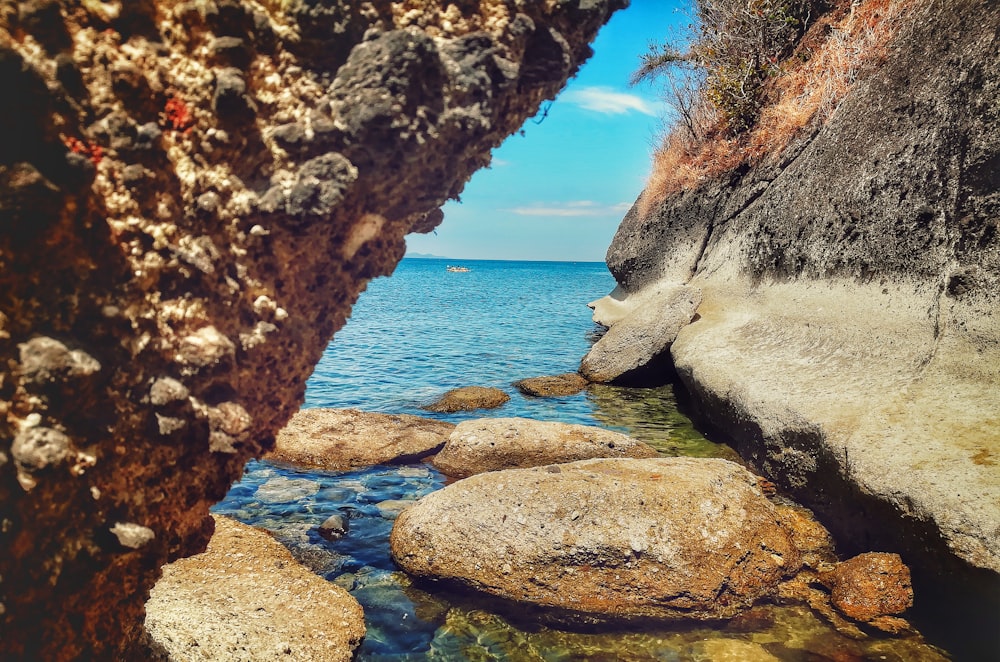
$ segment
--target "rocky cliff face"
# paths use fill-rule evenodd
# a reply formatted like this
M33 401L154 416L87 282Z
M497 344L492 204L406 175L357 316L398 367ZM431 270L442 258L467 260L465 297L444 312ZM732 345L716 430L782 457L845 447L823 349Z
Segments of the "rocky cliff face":
M439 208L544 99L553 97L590 51L587 43L623 0L316 1L233 0L112 2L0 1L0 128L0 423L0 657L7 659L107 659L142 621L142 605L162 563L203 550L212 528L207 509L240 473L244 462L273 446L273 435L299 406L307 376L369 278L390 273L404 251L404 234L430 231L441 219Z
M883 66L863 74L831 120L766 162L671 197L644 219L634 208L623 221L606 259L621 288L596 306L596 318L610 323L683 287L700 289L702 300L693 322L678 333L668 354L702 421L728 437L762 472L816 509L843 539L863 548L899 551L913 567L918 607L940 602L941 612L961 612L960 601L968 600L963 633L979 628L980 642L992 631L984 614L997 614L1000 591L1000 282L1000 7L988 0L917 2Z

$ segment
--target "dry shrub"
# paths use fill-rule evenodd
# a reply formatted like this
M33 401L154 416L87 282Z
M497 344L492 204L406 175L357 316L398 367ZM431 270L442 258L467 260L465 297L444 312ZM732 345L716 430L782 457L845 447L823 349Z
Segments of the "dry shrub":
M768 80L765 91L765 101L757 120L749 130L733 138L726 138L723 130L708 131L698 138L692 138L687 132L672 130L654 154L650 177L637 210L643 217L667 197L746 164L758 163L769 156L780 154L801 131L814 123L826 121L834 112L864 68L875 66L885 58L888 45L906 12L917 0L859 0L849 3L843 0L839 11L835 10L813 25L796 51L782 64L780 73ZM708 102L702 100L698 107L703 118L711 114Z

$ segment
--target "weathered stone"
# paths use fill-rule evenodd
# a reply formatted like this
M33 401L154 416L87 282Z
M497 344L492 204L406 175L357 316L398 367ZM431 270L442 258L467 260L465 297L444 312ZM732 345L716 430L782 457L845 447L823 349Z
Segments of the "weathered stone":
M567 373L561 375L530 378L517 381L513 385L524 394L537 397L560 397L574 395L587 387L588 381L577 373Z
M868 622L884 616L892 616L902 613L913 605L913 594L909 569L897 554L872 552L863 554L837 564L832 571L820 574L820 579L831 591L831 599L834 606L845 615L857 621Z
M464 421L456 427L441 450L434 458L433 464L447 475L459 477L503 469L531 467L605 457L624 457L641 458L656 457L658 453L655 449L624 434L597 427L517 418L495 418Z
M307 467L336 471L388 463L404 463L419 460L432 454L442 447L455 426L451 423L407 415L394 415L359 411L321 408L307 408L299 411L278 434L275 447L266 457L271 460Z
M713 459L663 458L659 459L598 459L559 465L556 473L543 468L516 469L486 473L462 480L425 497L399 515L390 538L393 557L404 570L418 577L452 582L496 596L545 608L553 619L578 622L651 618L704 620L731 617L774 594L780 582L800 569L799 555L770 502L761 494L755 477L734 463Z
M140 658L172 662L196 659L215 660L239 659L251 662L281 659L303 662L325 660L349 662L365 633L362 608L345 590L326 581L298 563L287 549L264 532L223 517L215 517L215 533L204 553L165 566L146 606L147 653Z
M930 14L905 13L883 63L862 73L829 121L809 127L784 150L746 169L669 196L643 217L637 206L625 217L608 252L607 264L620 285L611 298L596 305L600 318L613 322L637 307L649 292L683 283L703 291L698 320L682 329L670 349L674 369L689 393L688 408L720 438L728 438L759 471L813 509L838 538L901 553L913 570L913 582L938 598L916 602L924 623L940 629L934 635L958 656L975 659L997 642L984 614L1000 614L1000 425L1000 257L998 155L1000 151L1000 58L995 47L1000 6L987 0L964 0L958 5L922 1Z
M581 362L580 373L588 380L599 383L626 382L640 378L637 373L659 360L664 360L680 329L690 323L701 303L702 295L698 288L688 286L664 287L644 305L637 305L632 312L612 326L609 331L598 340ZM661 375L660 382L665 381Z
M367 282L394 269L411 229L432 230L441 204L458 195L471 173L489 162L489 152L558 91L590 52L587 43L623 0L588 0L514 4L492 0L463 3L457 20L449 2L421 2L418 11L398 3L261 3L145 1L118 3L8 2L0 12L0 86L13 103L0 103L0 317L0 364L7 367L0 390L0 452L11 458L0 469L0 570L3 581L0 658L17 660L114 659L142 616L142 605L162 563L204 549L208 509L240 475L244 461L269 451L277 432L301 405L305 381ZM20 369L21 346L43 335L85 352L102 366L90 377L52 383L73 396L38 388ZM61 432L77 450L30 489L9 447L21 430L34 425ZM157 533L138 549L124 548L108 530L116 522L142 523ZM302 121L315 137L288 151L271 138L276 127ZM176 379L188 396L155 404L149 389L160 378ZM273 212L264 213L259 200L274 189ZM274 309L257 310L262 295L275 303ZM312 116L330 120L310 128Z
M426 410L441 413L451 413L461 411L471 411L479 409L490 409L499 407L509 401L510 397L499 388L470 386L457 388L447 392L436 401L422 408Z

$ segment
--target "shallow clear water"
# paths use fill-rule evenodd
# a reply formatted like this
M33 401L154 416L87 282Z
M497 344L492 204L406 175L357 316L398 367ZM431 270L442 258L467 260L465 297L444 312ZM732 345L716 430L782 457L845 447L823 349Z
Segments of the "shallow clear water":
M347 326L336 335L307 386L306 407L356 408L391 413L408 413L454 421L484 416L515 416L596 425L624 431L670 455L736 457L729 448L706 440L678 410L670 387L640 390L597 385L573 397L546 399L522 396L510 383L522 378L574 371L599 332L585 303L609 293L615 284L603 263L560 263L464 261L469 273L449 273L443 260L405 259L391 278L375 280L361 297ZM567 632L502 616L500 606L487 600L416 587L395 567L388 553L388 537L396 514L406 503L441 488L446 481L431 465L384 466L343 473L307 471L251 461L243 478L213 511L272 531L308 568L350 591L364 607L368 634L357 654L360 661L399 660L684 660L939 660L938 653L917 643L888 640L853 641L839 635L802 607L761 607L742 618L714 627L672 627L659 630ZM419 409L449 389L469 385L496 386L510 393L511 401L495 411L436 415ZM316 527L335 512L349 518L349 534L334 543L320 538Z

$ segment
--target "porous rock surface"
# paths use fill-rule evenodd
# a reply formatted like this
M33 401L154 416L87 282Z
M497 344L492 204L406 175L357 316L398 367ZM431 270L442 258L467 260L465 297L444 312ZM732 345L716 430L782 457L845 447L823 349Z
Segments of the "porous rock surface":
M216 529L204 553L166 565L146 604L146 650L134 658L170 662L233 660L248 662L279 660L306 662L321 660L348 662L366 633L361 605L344 589L332 584L297 562L289 551L266 532L224 517L215 517Z
M347 409L309 408L298 411L277 435L275 446L264 458L295 465L332 471L341 471L380 464L415 461L428 456L442 447L456 426L451 423L409 415L395 415Z
M831 602L841 612L852 619L865 622L872 621L882 616L891 616L902 613L912 606L914 598L909 570L897 554L869 552L839 563L830 571L819 575L820 580L831 590Z
M650 458L659 455L655 449L622 433L591 426L517 418L491 418L466 421L459 423L433 460L434 466L447 475L454 477L464 477L483 472L514 468L524 468L604 457Z
M923 631L937 623L958 646L976 641L996 649L987 615L1000 613L1000 286L1000 50L997 43L1000 7L986 0L919 0L908 10L882 65L862 72L832 119L756 166L669 197L645 219L634 209L623 219L606 259L620 286L611 297L595 303L595 319L615 323L651 291L696 286L703 294L696 321L680 330L670 350L674 368L690 394L689 404L701 421L732 442L758 470L812 508L843 542L846 554L876 549L900 552L911 569L919 607L928 610Z
M441 219L440 204L457 194L472 172L490 161L489 151L554 95L590 52L588 42L623 0L319 1L250 0L99 2L35 0L0 3L0 127L0 356L5 367L0 380L0 657L7 659L108 659L141 623L143 602L163 563L203 550L211 530L206 509L226 492L247 459L271 448L273 437L301 404L306 378L368 279L390 273L403 254L405 233L430 231Z
M461 480L425 497L398 515L390 539L392 556L405 571L420 578L448 581L529 606L543 607L550 618L573 623L654 619L714 619L731 617L774 594L780 581L800 569L800 554L774 506L763 495L754 476L740 466L724 460L683 458L597 459L559 465L485 473Z

